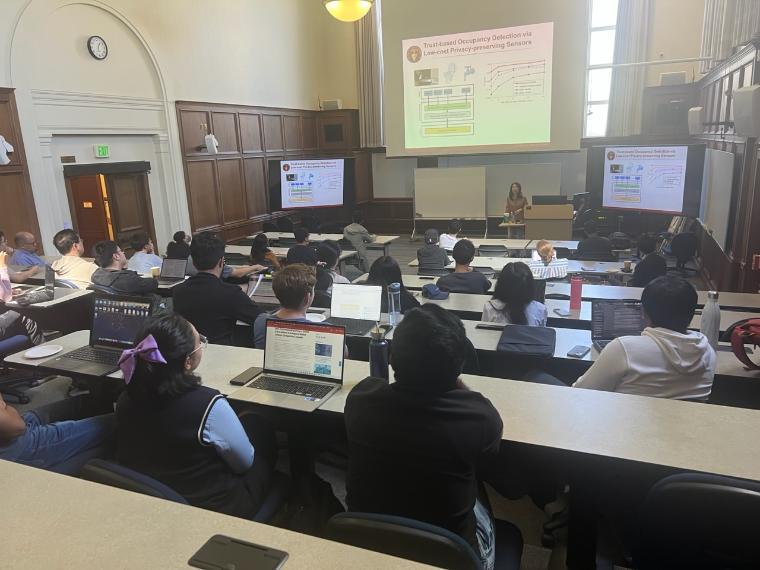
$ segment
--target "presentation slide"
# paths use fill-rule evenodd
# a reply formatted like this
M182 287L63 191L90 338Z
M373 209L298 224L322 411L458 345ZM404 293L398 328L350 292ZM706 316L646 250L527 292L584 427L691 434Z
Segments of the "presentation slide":
M549 143L551 136L553 23L549 22L523 26L402 40L404 99L405 147L409 149Z
M687 168L688 146L663 146L661 147L608 147L604 149L603 207L624 209L653 211L676 214L682 213L684 206L684 193Z
M322 160L302 160L284 161L280 162L281 186L282 209L325 207L342 205L344 198L344 159L324 159Z

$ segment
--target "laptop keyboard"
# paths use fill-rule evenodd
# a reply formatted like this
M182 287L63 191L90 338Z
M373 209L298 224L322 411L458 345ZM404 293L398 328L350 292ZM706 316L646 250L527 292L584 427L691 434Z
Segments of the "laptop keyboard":
M119 358L121 353L117 351L109 351L86 346L71 352L66 355L69 358L85 361L116 366L117 366Z
M301 381L297 381L268 376L261 376L248 386L249 387L268 391L307 397L317 400L321 399L327 395L333 388L332 386Z
M366 334L377 324L376 321L366 320L350 319L346 318L330 317L324 323L334 325L345 327L345 334L352 336L362 336Z

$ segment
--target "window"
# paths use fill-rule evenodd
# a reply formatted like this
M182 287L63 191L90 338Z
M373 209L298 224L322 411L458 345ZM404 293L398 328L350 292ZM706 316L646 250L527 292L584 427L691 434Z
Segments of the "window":
M615 41L615 36L618 8L618 0L590 0L590 13L589 36L587 56L584 137L601 137L606 135L610 92Z

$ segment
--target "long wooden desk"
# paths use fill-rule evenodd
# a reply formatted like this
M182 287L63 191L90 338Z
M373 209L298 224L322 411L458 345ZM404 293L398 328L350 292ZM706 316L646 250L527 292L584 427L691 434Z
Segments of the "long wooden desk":
M566 249L572 251L576 251L578 248L579 241L571 240L549 240L555 249L561 248L562 249ZM532 240L526 247L529 249L534 250L537 248L538 240Z
M358 567L383 569L420 568L427 567L409 561L218 513L122 490L6 461L0 461L0 477L6 490L3 501L4 516L0 519L0 534L5 545L2 566L9 568L63 568L100 570L104 568L141 569L188 568L187 561L212 535L221 534L289 552L286 568L351 570Z
M573 260L568 260L568 274L608 275L613 274L619 277L624 276L631 275L632 273L627 274L621 271L623 267L623 262L604 262ZM475 267L485 267L493 269L495 271L501 271L506 264L516 262L527 262L527 258L491 257L480 256L475 257L471 265ZM414 259L408 263L408 267L418 267L418 260ZM453 270L455 267L454 261L445 268Z
M226 253L240 255L249 256L250 252L250 247L245 246L227 245L225 249ZM279 258L286 258L288 253L289 247L270 247L269 249ZM354 250L346 250L341 252L339 259L341 263L348 259L356 256L357 252Z
M398 239L401 236L383 235L377 235L375 241L366 244L368 249L382 249L384 255L389 255L389 249L392 242ZM339 241L343 238L343 234L316 234L310 233L309 238L309 242L318 242L328 240ZM266 232L267 237L271 240L278 241L281 239L288 239L292 240L296 238L293 233L285 232ZM248 236L248 239L252 239L256 236Z

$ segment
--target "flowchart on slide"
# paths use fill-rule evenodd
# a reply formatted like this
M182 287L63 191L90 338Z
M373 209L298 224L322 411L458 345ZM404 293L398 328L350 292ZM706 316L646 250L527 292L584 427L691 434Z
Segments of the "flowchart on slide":
M551 65L553 41L553 23L542 23L533 25L407 40L403 41L406 148L429 148L445 146L496 145L550 142L551 117Z

